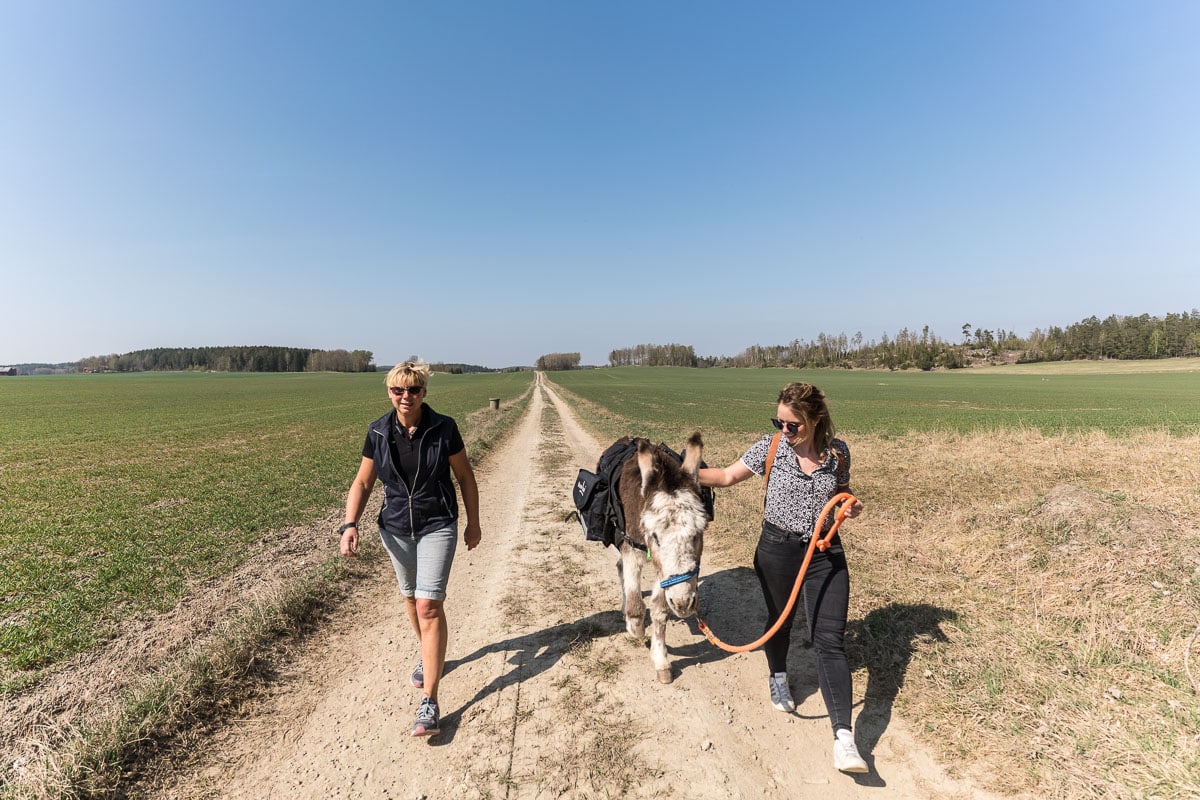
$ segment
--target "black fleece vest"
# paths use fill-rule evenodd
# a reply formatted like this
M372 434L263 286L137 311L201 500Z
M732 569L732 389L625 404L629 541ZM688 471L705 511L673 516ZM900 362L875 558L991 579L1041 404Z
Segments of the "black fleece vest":
M417 536L457 524L458 504L449 463L450 449L456 424L453 419L437 413L426 404L429 424L418 432L418 469L412 480L411 492L395 465L390 440L394 434L396 411L392 411L369 425L368 437L372 447L375 470L385 489L385 499L378 518L379 527L394 535Z

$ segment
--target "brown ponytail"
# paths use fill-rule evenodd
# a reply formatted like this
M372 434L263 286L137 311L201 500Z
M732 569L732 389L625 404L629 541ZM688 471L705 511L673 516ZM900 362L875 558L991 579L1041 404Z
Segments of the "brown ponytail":
M777 402L786 405L798 416L813 426L814 432L814 446L819 453L831 452L836 459L836 452L831 449L835 431L824 394L812 384L800 382L794 382L786 385L779 394Z

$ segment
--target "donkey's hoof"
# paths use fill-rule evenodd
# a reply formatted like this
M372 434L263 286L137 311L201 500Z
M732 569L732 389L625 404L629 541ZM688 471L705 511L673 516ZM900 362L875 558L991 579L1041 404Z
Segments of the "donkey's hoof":
M667 684L672 683L673 679L672 670L669 668L665 669L657 670L657 678L660 683Z

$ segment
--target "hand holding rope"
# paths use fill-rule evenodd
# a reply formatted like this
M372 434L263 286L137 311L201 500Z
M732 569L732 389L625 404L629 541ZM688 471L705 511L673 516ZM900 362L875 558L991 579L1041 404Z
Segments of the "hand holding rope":
M779 629L794 607L814 550L826 551L842 522L847 516L851 507L858 501L855 496L847 492L835 494L823 508L818 519L792 590L786 605L773 625L758 639L746 645L729 645L718 638L704 621L697 615L698 626L710 643L729 652L749 652L765 644ZM820 533L828 515L837 506L832 526L822 537Z

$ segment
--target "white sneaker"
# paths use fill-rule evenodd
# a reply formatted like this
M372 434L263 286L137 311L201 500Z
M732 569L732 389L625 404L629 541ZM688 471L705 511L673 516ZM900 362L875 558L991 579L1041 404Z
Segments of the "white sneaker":
M867 764L860 754L855 743L852 731L845 729L839 729L836 735L833 749L834 757L834 765L837 770L848 773L868 773L869 769Z

